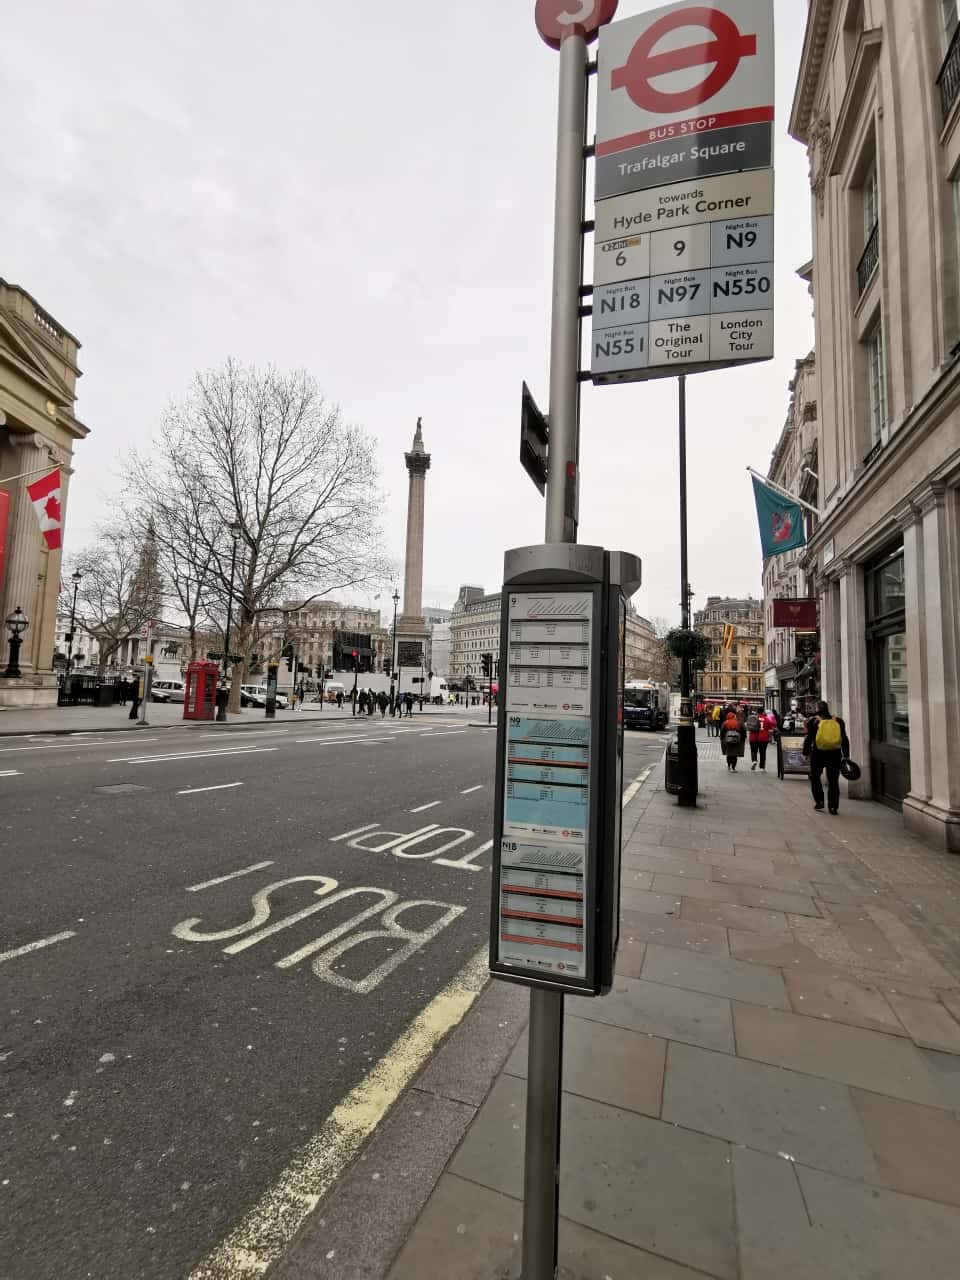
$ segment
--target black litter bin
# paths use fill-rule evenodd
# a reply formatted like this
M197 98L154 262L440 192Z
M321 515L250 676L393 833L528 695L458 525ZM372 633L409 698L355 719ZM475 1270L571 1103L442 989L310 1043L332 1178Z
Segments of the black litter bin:
M99 707L106 707L114 705L114 691L112 683L99 685L97 690L96 705Z
M680 788L679 753L678 736L674 733L668 740L665 755L665 791L673 796L679 794Z

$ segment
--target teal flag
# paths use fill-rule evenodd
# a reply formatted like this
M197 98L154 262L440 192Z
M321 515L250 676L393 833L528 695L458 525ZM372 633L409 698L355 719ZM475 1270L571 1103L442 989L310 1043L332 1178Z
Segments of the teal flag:
M807 545L802 509L797 503L791 501L753 476L753 485L763 554L765 559Z

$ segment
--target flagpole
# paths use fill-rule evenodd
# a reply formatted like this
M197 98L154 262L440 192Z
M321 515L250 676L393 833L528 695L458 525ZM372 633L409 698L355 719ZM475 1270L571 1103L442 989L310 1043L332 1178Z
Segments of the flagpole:
M0 485L4 485L19 479L33 475L46 473L51 470L51 465L48 463L43 467L35 469L7 477L0 478Z
M783 497L801 507L806 511L819 518L820 514L819 509L793 494L777 483L770 480L762 475L751 467L747 466L746 471Z

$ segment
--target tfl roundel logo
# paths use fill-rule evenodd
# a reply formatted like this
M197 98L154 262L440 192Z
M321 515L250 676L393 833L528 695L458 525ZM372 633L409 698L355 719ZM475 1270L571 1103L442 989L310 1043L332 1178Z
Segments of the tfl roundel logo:
M558 50L566 37L574 34L582 36L589 42L595 39L601 26L611 21L616 12L620 0L537 0L535 14L537 28L545 43Z
M706 6L692 6L671 11L654 21L636 42L625 65L614 70L610 81L613 89L623 88L637 107L652 113L666 114L694 109L710 100L728 84L738 70L742 59L757 55L757 38L755 34L743 34L730 16L720 10ZM688 87L672 91L656 87L650 82L670 73L697 70L704 72ZM691 28L689 39L665 50L660 42L671 33ZM714 38L704 43L700 37L705 28Z

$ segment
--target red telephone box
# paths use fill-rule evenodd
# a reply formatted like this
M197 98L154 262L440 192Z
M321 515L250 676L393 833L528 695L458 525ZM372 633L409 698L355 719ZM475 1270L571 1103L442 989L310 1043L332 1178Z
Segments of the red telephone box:
M216 696L219 668L218 663L208 660L199 660L188 664L185 680L184 705L183 720L214 720L216 709Z

